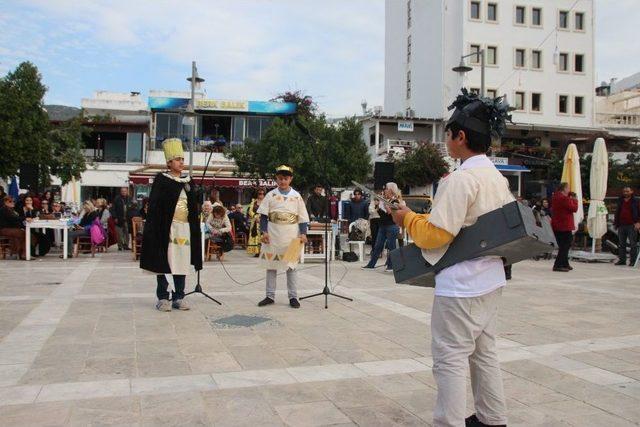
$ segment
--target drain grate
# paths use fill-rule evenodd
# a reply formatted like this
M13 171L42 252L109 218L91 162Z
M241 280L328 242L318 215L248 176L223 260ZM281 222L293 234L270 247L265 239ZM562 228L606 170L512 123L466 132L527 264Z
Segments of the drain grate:
M208 318L208 319L212 327L216 329L243 328L266 327L280 326L280 323L276 320L267 317L256 315L240 315L235 315L216 319Z

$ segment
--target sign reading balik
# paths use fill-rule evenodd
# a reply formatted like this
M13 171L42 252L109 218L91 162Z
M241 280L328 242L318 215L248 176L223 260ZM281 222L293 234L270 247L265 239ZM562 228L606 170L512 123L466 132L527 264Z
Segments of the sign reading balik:
M202 99L197 99L195 102L195 106L196 110L208 110L231 111L240 111L244 112L249 111L249 105L248 101L228 100Z

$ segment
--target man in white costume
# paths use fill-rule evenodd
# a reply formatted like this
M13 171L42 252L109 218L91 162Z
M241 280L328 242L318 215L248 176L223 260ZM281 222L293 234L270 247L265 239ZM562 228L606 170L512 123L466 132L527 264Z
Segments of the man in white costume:
M260 226L263 233L262 238L262 245L259 259L262 266L266 268L266 297L258 303L258 307L273 304L275 300L276 282L278 270L286 270L288 295L291 308L297 308L301 307L297 296L297 274L295 269L298 263L301 245L307 242L307 233L309 218L304 200L300 194L291 187L293 176L293 168L282 164L276 170L276 180L278 187L267 194L261 204L257 212L260 216Z

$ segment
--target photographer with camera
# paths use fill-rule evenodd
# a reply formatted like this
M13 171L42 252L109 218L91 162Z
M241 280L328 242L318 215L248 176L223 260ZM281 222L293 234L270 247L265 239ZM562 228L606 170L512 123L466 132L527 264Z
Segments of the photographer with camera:
M578 201L575 193L571 192L568 183L562 182L558 187L552 198L552 216L551 223L558 245L558 254L554 264L553 271L563 272L567 272L573 269L569 264L568 255L573 239L573 231L576 229L574 221L574 214L578 209Z

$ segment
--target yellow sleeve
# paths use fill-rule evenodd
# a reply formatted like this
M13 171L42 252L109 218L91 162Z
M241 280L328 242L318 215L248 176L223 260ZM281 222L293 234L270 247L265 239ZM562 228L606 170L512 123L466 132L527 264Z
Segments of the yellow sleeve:
M423 249L434 249L445 245L449 243L453 240L454 236L447 231L436 226L429 222L429 214L417 214L413 212L409 212L404 219L403 224L409 235L417 246Z

